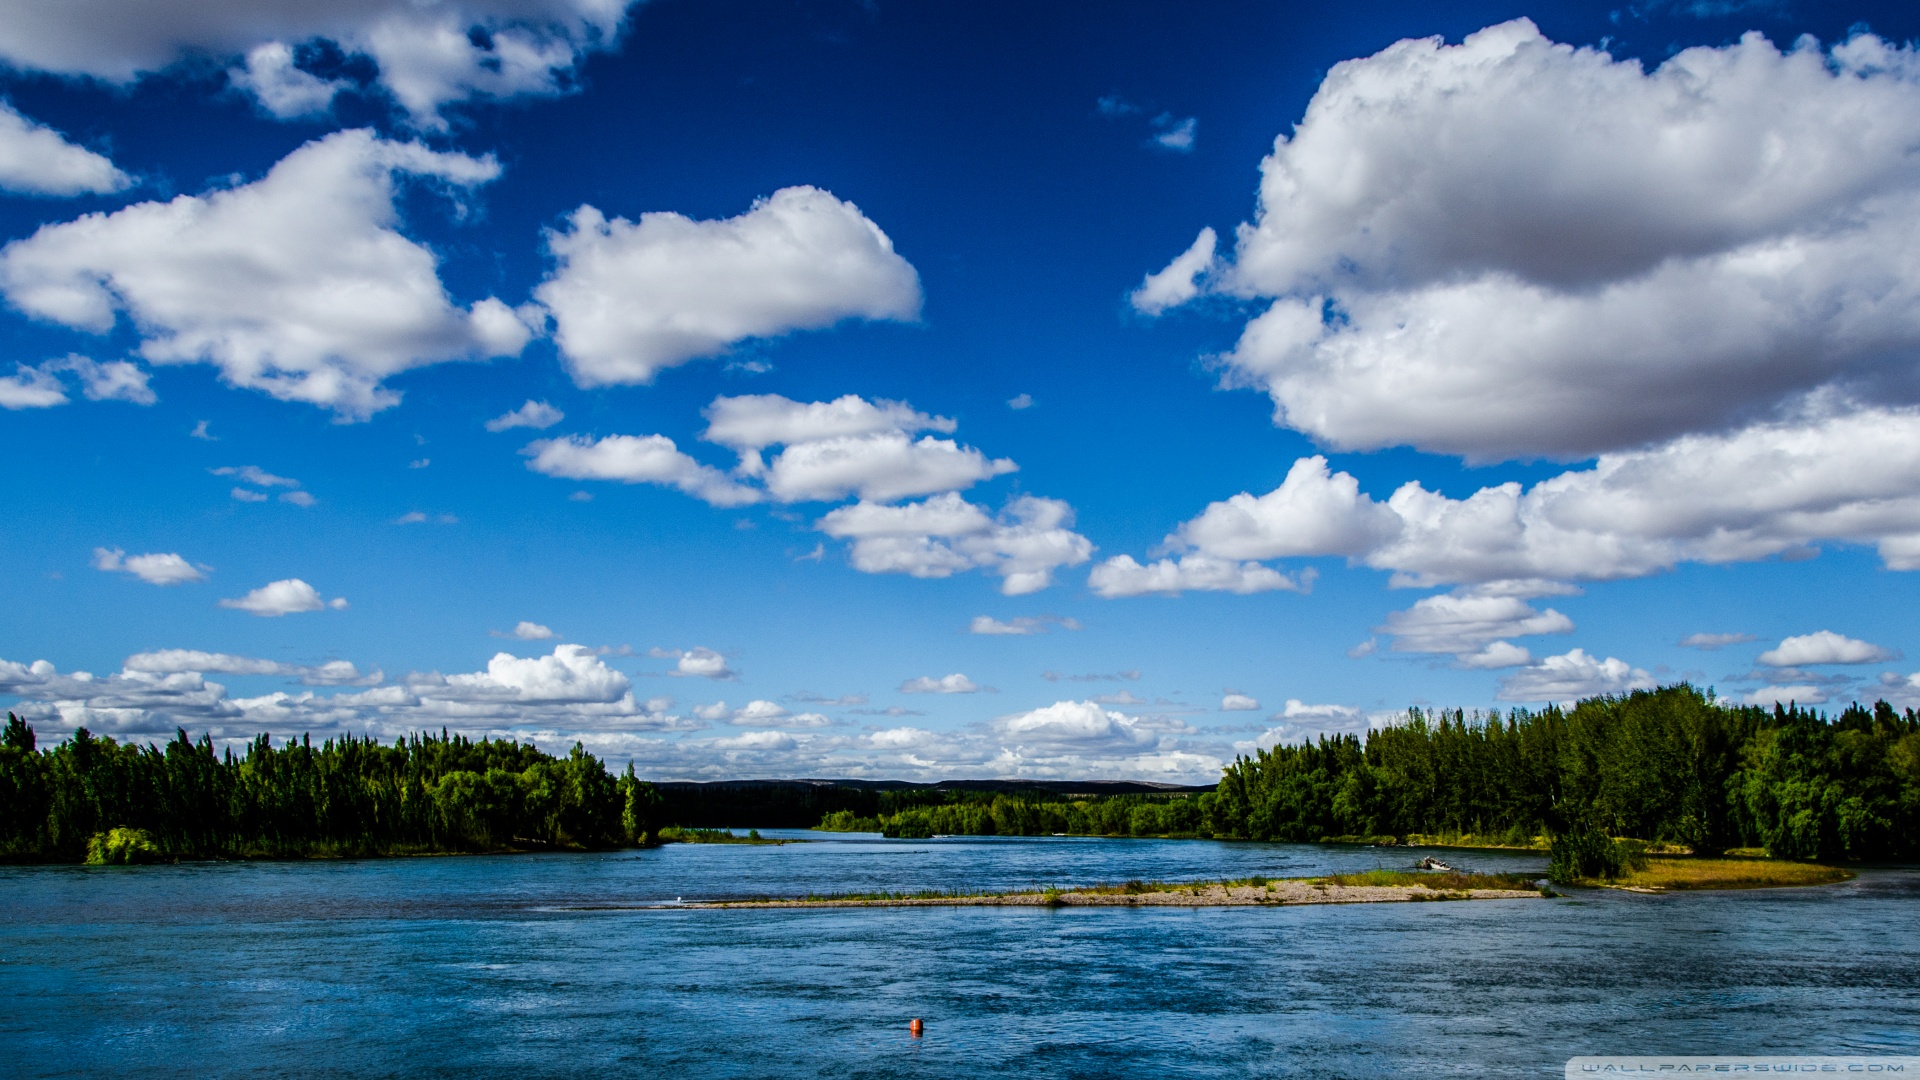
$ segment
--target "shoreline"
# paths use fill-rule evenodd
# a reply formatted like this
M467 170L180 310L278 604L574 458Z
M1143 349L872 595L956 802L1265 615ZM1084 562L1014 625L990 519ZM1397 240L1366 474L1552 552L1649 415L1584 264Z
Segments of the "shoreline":
M977 906L1058 907L1221 907L1413 902L1544 898L1547 894L1531 887L1450 888L1440 884L1343 884L1316 879L1278 879L1262 883L1242 882L1140 883L1069 890L1043 890L980 894L774 898L690 902L643 910L899 907L973 907Z

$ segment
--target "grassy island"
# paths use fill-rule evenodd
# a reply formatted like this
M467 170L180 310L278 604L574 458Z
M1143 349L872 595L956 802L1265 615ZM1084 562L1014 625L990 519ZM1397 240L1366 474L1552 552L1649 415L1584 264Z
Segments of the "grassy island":
M1404 902L1537 898L1549 894L1521 875L1375 871L1315 878L1252 878L1226 881L1156 882L1131 881L1116 885L994 893L884 893L819 895L788 899L768 898L690 903L676 906L713 909L944 906L1158 906L1201 907Z
M1575 883L1650 892L1798 887L1831 884L1852 879L1855 875L1848 870L1820 864L1758 858L1702 858L1649 856L1643 864L1630 868L1618 879L1578 879Z

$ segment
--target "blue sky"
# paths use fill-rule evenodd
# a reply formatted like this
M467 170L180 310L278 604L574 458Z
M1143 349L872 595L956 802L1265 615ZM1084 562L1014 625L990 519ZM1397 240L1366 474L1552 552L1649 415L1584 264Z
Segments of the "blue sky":
M50 736L81 726L123 737L456 730L587 746L652 776L1106 776L1205 782L1250 747L1381 723L1410 705L1507 708L1686 679L1746 701L1920 703L1909 620L1920 562L1919 238L1920 17L1872 4L1047 5L535 0L209 4L179 0L83 19L49 2L0 32L0 425L9 526L0 536L0 695Z

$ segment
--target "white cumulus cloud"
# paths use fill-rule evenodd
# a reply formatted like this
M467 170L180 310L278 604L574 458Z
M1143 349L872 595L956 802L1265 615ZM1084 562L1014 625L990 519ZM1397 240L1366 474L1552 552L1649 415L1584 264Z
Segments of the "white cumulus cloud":
M0 407L12 410L53 407L68 403L66 387L47 365L36 367L20 363L16 367L16 375L0 377Z
M1749 693L1741 700L1750 705L1794 705L1805 706L1823 704L1829 700L1829 691L1817 686L1801 684L1795 685L1766 686Z
M148 553L127 557L123 549L98 547L93 550L93 568L104 571L128 573L151 584L164 586L205 580L205 568L197 567L177 553Z
M62 674L48 661L21 664L0 660L0 693L22 698L15 710L43 728L69 730L84 725L97 732L169 736L177 725L209 731L217 741L246 742L261 732L376 735L389 739L440 725L476 734L538 739L542 745L561 751L575 739L604 740L622 732L691 730L699 724L665 713L669 700L635 701L626 676L608 667L582 645L558 645L549 656L518 658L502 652L481 672L446 676L417 672L386 686L379 671L363 676L350 661L331 661L310 667L198 650L166 649L131 656L120 673L97 677L84 671ZM210 672L295 677L312 686L352 686L364 689L330 694L277 692L250 698L230 698L224 686L204 680Z
M1414 39L1333 67L1295 128L1263 163L1259 209L1216 278L1221 289L1273 303L1250 323L1227 361L1232 379L1270 393L1278 421L1345 450L1404 445L1481 460L1545 456L1571 459L1734 426L1793 406L1812 391L1885 385L1920 342L1920 169L1909 150L1920 135L1920 67L1912 50L1863 34L1825 51L1806 40L1783 53L1756 32L1729 46L1684 49L1655 68L1547 40L1530 21L1518 20L1473 33L1458 45Z
M775 394L717 398L704 412L710 423L702 438L734 449L740 458L738 474L763 481L772 497L784 502L837 500L851 495L877 502L961 489L1017 468L1009 459L991 460L975 449L932 436L912 438L919 431L953 432L953 419L922 414L903 402L870 401L849 394L831 401L797 402ZM765 448L784 446L769 465L761 456Z
M1038 754L1139 749L1154 746L1160 742L1163 734L1144 720L1106 709L1093 701L1061 701L1054 704L994 721L993 730L1010 744L1029 752Z
M385 679L378 670L364 676L352 662L341 660L328 661L317 665L300 665L232 654L173 648L133 654L123 662L123 671L156 674L178 674L182 673L260 675L297 677L308 685L377 685Z
M724 220L698 221L670 212L643 214L637 224L584 205L570 216L565 228L548 233L548 245L558 265L534 295L554 315L556 340L576 383L584 387L648 383L664 368L723 353L741 341L827 327L846 319L910 320L918 317L921 295L917 271L894 251L890 239L853 205L814 187L789 187L759 201L745 214Z
M1547 657L1500 680L1498 696L1501 700L1517 702L1567 702L1587 697L1654 688L1655 682L1648 672L1611 657L1599 659L1576 647L1565 654Z
M252 95L266 113L279 119L290 119L323 113L330 109L336 94L350 85L346 80L321 78L299 67L294 49L284 42L270 41L248 50L242 64L228 71L231 84Z
M492 180L500 171L495 161L380 139L366 129L334 133L296 149L256 182L48 225L0 250L0 289L15 307L34 317L104 335L124 310L144 335L139 354L153 364L213 363L229 384L330 408L342 419L361 419L400 400L381 380L408 369L442 361L516 354L531 334L518 315L491 297L464 310L452 304L438 277L434 254L396 231L395 176L409 176L466 189Z
M346 601L340 597L326 602L312 586L300 579L293 578L275 581L252 591L239 598L219 600L220 606L245 611L258 616L271 617L322 610L329 607L340 609L346 607Z
M1381 502L1359 491L1355 479L1315 456L1297 461L1282 486L1263 496L1244 494L1211 505L1168 537L1168 546L1223 563L1244 559L1331 555L1395 574L1395 583L1422 586L1533 581L1605 580L1646 576L1689 562L1721 564L1803 553L1823 542L1871 543L1891 570L1920 569L1920 408L1866 407L1755 425L1723 435L1691 435L1648 449L1602 454L1591 467L1561 473L1527 487L1511 481L1456 499L1409 481Z
M721 681L730 680L736 677L723 654L706 647L696 647L690 650L650 649L648 655L656 658L676 660L676 666L670 674L678 676L702 677Z
M1307 592L1317 572L1311 567L1291 576L1257 563L1218 558L1195 553L1175 559L1165 558L1143 565L1129 555L1114 556L1095 567L1089 576L1089 585L1100 597L1115 598L1151 594L1176 595L1185 591L1222 591L1244 594L1272 591Z
M135 364L125 361L98 362L77 353L64 358L48 361L35 367L16 363L16 375L0 378L0 407L11 409L51 407L68 403L67 386L58 376L65 374L77 375L83 393L91 401L117 400L142 405L152 405L159 399L149 384L149 374Z
M955 673L940 677L923 676L906 680L899 686L899 692L911 694L921 693L942 694L970 694L980 692L982 688L963 674Z
M489 661L486 672L446 676L445 685L454 690L483 695L506 694L521 702L545 704L618 701L632 689L628 677L608 666L583 645L559 644L550 655L522 658L501 651Z
M540 430L550 427L564 419L564 413L546 402L529 399L521 406L489 421L484 425L487 431L496 433L516 428L529 428Z
M927 435L915 441L899 432L839 437L788 446L772 460L765 477L768 491L782 502L837 500L852 495L871 502L888 502L907 497L963 489L985 479L1017 470L1009 459L989 459L976 449Z
M1407 610L1390 613L1375 633L1392 636L1392 651L1427 654L1454 654L1465 666L1478 668L1505 667L1526 662L1527 652L1502 639L1522 636L1571 633L1575 628L1571 619L1553 608L1537 609L1518 596L1488 594L1474 590L1463 590L1421 599Z
M609 435L596 441L584 436L535 441L522 450L529 456L528 469L554 477L659 484L673 487L716 506L742 506L761 500L761 492L733 481L722 471L702 464L678 449L671 438L661 435Z
M1216 232L1210 227L1204 227L1190 247L1160 271L1148 275L1129 297L1131 305L1142 314L1154 316L1192 300L1200 291L1199 278L1214 266L1217 241Z
M559 94L570 88L572 70L588 51L612 47L619 39L630 0L269 0L240 4L208 3L202 0L105 0L92 4L34 3L17 9L0 26L0 57L18 69L93 77L121 84L199 55L238 62L231 75L236 85L257 95L262 106L274 116L293 117L324 110L339 86L296 67L294 46L330 41L345 53L373 59L379 84L422 127L443 127L442 106L464 100Z
M726 710L724 702L718 704L718 712L696 710L704 719L725 720L732 726L797 730L825 727L831 725L831 720L823 714L812 712L794 713L775 702L756 698L737 710Z
M69 196L113 193L132 185L133 179L112 164L109 158L70 142L59 133L24 116L6 102L0 100L0 190L29 195Z
M1257 699L1248 695L1234 692L1224 694L1219 707L1221 711L1257 711L1262 707Z
M799 402L777 394L718 397L702 412L710 424L701 438L748 454L768 447L892 432L911 433L928 430L951 434L957 426L953 419L920 413L905 402L870 401L850 393L829 401Z
M131 655L124 661L123 668L128 671L162 674L193 672L205 674L282 675L299 674L303 669L297 665L237 655L176 648L158 650Z
M1786 637L1774 648L1760 654L1758 662L1773 667L1795 667L1829 664L1862 664L1883 662L1894 658L1894 653L1880 646L1825 630L1821 630L1810 634Z
M863 502L831 511L820 520L817 527L831 537L850 540L853 567L867 573L903 573L922 578L943 578L975 567L1001 576L1003 595L1023 595L1048 587L1057 568L1086 562L1091 556L1092 542L1072 531L1073 509L1062 501L1029 496L1018 497L997 517L951 492L918 502L892 506Z
M75 353L46 365L53 370L72 372L80 379L84 395L90 400L99 401L117 400L142 405L151 405L157 402L157 396L149 384L149 374L135 364L125 361L98 362Z
M1370 728L1402 718L1398 713L1369 713L1357 707L1340 704L1310 704L1296 698L1287 700L1283 708L1268 718L1276 724L1249 742L1235 744L1235 749L1242 753L1273 748L1278 745L1309 741L1324 735L1348 735L1363 736Z

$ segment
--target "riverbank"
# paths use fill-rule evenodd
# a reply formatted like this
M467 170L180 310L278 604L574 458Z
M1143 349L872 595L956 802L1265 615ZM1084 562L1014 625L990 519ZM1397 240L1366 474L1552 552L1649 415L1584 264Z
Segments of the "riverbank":
M1725 858L1705 858L1648 856L1644 867L1633 869L1624 877L1616 880L1583 880L1579 884L1650 893L1677 891L1806 887L1838 883L1855 877L1855 873L1841 868L1819 864L1739 857Z
M1394 871L1372 871L1364 873L1315 878L1279 879L1254 878L1232 881L1158 882L1131 881L1123 884L1070 889L975 893L861 894L696 902L674 906L678 909L1011 906L1063 907L1078 906L1170 906L1193 907L1262 906L1539 898L1548 894L1520 875L1428 874Z

